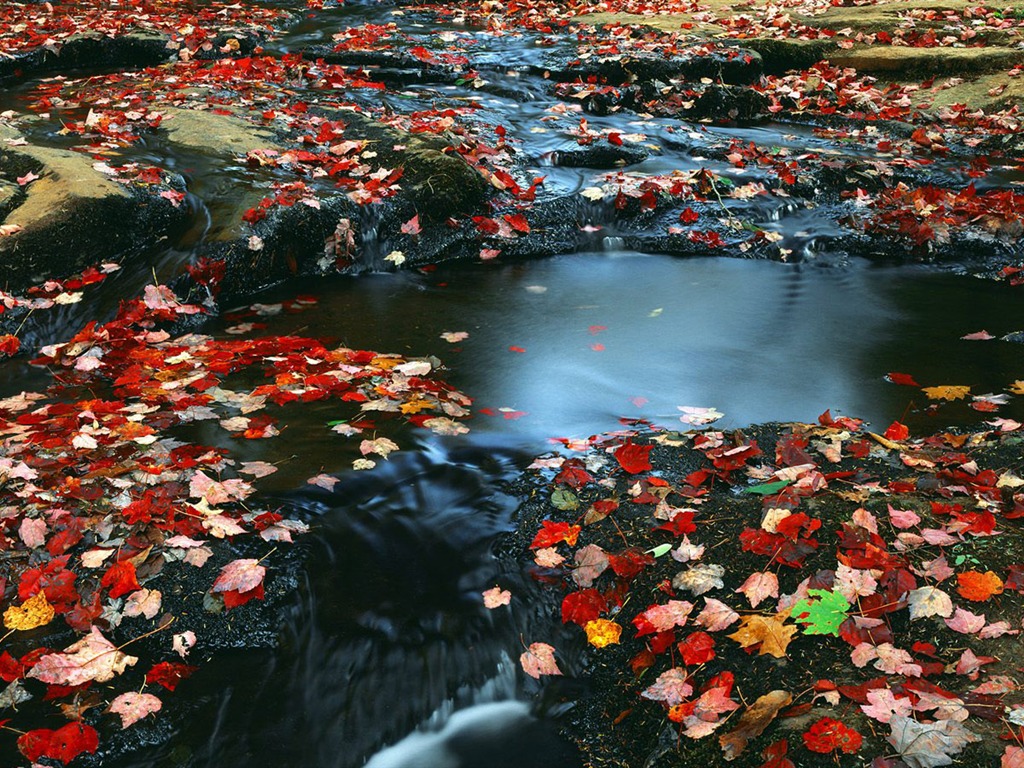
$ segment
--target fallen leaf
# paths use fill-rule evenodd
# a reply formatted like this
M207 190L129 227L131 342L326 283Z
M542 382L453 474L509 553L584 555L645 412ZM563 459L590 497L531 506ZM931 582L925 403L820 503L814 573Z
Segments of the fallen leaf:
M524 671L532 677L538 679L542 675L559 675L563 674L558 668L554 655L554 648L547 643L535 642L530 645L527 650L520 657L520 663Z
M741 716L735 728L719 737L719 742L723 750L725 759L730 761L742 754L750 740L758 737L776 717L781 709L792 703L792 696L788 691L774 690L759 697Z
M67 686L80 685L89 681L104 682L124 672L125 668L133 665L139 660L120 651L102 635L98 627L92 626L89 634L67 648L61 653L45 654L26 675L46 683Z
M932 723L920 723L908 717L894 715L890 721L891 734L886 738L911 768L934 768L953 764L953 755L960 753L970 743L980 741L979 737L954 720L942 720Z
M752 615L741 618L739 629L728 637L736 641L744 649L758 647L758 655L770 655L777 658L786 657L786 650L797 631L797 626L784 624L786 614L777 614L773 616Z
M266 568L255 559L237 559L225 565L221 570L212 587L212 592L225 592L230 591L249 592L262 584L266 573Z
M55 611L48 601L44 591L40 590L35 596L30 597L19 606L11 606L4 612L3 621L5 628L12 630L28 630L48 624L55 617Z
M589 643L596 648L602 648L611 644L618 644L621 636L622 627L615 622L607 619L599 618L587 622L583 627Z
M121 716L122 730L150 714L157 712L163 707L160 699L154 695L147 693L127 692L119 695L111 702L108 711Z
M496 586L482 593L484 605L487 609L494 609L504 605L510 605L511 593L509 590L502 590L497 586Z
M957 575L958 584L957 591L961 596L970 601L981 602L989 600L992 596L1001 594L1004 588L1003 582L998 575L991 571L983 573L976 571L968 571Z
M948 385L928 387L922 389L928 398L934 400L940 400L953 401L965 398L970 392L970 386Z

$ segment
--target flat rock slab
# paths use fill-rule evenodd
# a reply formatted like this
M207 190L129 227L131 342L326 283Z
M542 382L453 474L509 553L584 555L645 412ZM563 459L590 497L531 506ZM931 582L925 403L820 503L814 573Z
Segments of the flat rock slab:
M961 76L970 76L985 72L1005 71L1024 61L1024 51L1015 48L999 47L955 48L951 47L927 48L882 45L878 46L857 46L847 50L837 49L830 54L829 60L834 66L851 67L861 72L876 73L897 73L901 75L927 75L955 74Z
M168 47L170 40L169 36L140 31L114 37L85 33L71 37L58 48L38 47L6 57L0 57L0 83L53 72L64 72L87 67L133 68L159 65L176 53Z

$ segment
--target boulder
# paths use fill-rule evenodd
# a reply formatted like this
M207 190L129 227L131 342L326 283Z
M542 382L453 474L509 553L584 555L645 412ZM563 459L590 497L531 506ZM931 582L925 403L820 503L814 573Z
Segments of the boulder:
M0 259L8 285L26 284L48 278L65 276L102 261L118 260L127 253L145 248L166 237L184 222L186 210L157 195L157 187L126 187L94 167L94 161L87 155L67 150L28 144L10 144L21 140L18 131L0 124L0 222L14 231L0 237ZM40 177L21 186L15 180L30 173Z

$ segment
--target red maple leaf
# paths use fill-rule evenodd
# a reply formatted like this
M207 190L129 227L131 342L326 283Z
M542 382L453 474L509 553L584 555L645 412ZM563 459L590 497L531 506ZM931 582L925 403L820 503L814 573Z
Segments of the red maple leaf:
M714 658L716 654L714 650L715 643L713 638L708 633L699 631L689 634L677 647L686 665L697 665L702 664Z
M571 622L583 626L588 622L598 618L602 612L607 609L607 601L597 590L590 588L570 593L563 598L561 609L563 623Z
M46 729L38 729L25 733L18 738L17 745L22 754L34 762L40 758L45 757L65 763L69 762L84 752L94 753L98 747L98 735L95 729L79 722L71 722L56 730Z
M838 750L848 754L853 754L860 750L862 742L862 738L860 734L837 720L825 717L817 721L808 731L803 734L803 740L807 748L814 752L825 754Z
M639 445L628 440L613 453L620 466L627 472L631 474L636 474L650 470L652 466L649 460L649 454L654 446L648 445Z
M575 545L578 536L581 530L581 526L570 524L566 522L556 522L549 520L543 520L541 529L536 535L530 546L531 549L536 549L549 547L564 541L571 546Z
M171 691L175 690L180 681L189 677L196 671L198 667L172 662L162 662L153 666L146 674L146 683L156 683Z
M101 586L109 588L109 596L114 599L141 588L136 577L136 570L134 564L126 560L113 565L106 571L101 579Z

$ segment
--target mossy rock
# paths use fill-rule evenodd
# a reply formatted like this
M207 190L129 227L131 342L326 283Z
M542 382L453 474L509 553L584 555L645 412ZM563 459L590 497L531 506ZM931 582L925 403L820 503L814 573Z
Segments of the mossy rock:
M429 220L442 221L450 217L479 210L493 190L481 174L455 152L443 137L423 134L413 134L381 123L359 113L346 111L336 114L346 125L345 138L365 141L369 150L377 153L374 161L383 167L400 167L404 170L400 183L422 217Z
M1000 47L950 48L918 48L885 45L881 46L859 46L846 50L835 50L828 59L834 66L851 67L861 72L910 74L923 76L947 74L968 75L1009 69L1024 61L1024 50Z
M0 185L0 212L4 224L18 226L19 230L0 238L0 255L6 286L17 286L43 279L64 276L101 261L118 260L125 254L152 246L184 221L185 212L156 194L156 190L130 190L94 168L92 159L87 155L66 150L32 145L13 146L7 145L0 153L3 181ZM18 132L7 126L0 126L0 142L20 138ZM20 188L15 179L29 172L40 177Z

